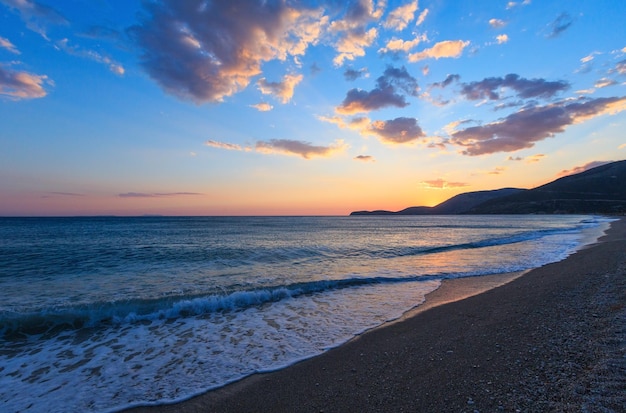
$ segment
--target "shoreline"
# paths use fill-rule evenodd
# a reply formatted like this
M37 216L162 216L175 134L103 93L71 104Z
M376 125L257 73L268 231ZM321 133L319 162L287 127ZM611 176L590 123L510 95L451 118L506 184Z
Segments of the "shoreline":
M426 302L407 313L400 319L369 331L338 347L275 372L257 374L178 403L127 409L132 412L267 411L448 411L579 411L585 406L617 406L615 411L626 410L626 396L614 393L626 387L626 367L623 356L624 329L614 325L625 320L626 218L611 223L606 235L562 261L521 273L514 273L504 282L502 275L477 277L444 281L438 289L427 295Z

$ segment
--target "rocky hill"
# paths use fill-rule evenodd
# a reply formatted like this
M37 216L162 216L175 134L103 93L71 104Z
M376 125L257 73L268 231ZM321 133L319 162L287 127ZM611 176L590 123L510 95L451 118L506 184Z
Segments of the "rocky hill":
M355 211L350 215L435 215L458 214L512 214L545 213L549 214L560 213L564 214L587 213L622 214L626 212L626 160L603 165L578 174L567 176L530 190L509 188L487 191L470 192L457 195L434 207L410 207L396 212L380 210L376 211Z

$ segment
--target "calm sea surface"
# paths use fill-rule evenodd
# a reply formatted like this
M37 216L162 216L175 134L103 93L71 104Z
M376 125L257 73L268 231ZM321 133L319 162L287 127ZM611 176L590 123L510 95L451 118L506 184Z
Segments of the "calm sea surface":
M438 287L443 279L520 271L559 260L600 236L610 220L592 216L397 216L389 217L310 217L0 218L0 412L112 411L135 405L178 401L257 372L277 369L318 354L397 317L423 302L425 295Z

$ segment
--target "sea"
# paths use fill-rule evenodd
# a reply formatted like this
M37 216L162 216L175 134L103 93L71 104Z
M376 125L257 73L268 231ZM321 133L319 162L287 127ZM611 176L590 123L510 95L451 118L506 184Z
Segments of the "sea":
M514 216L357 216L335 217L89 217L67 218L0 218L0 412L111 412L134 406L164 404L182 400L257 373L276 370L317 355L346 342L364 332L394 320L423 303L427 294L437 289L443 280L522 271L560 260L600 237L611 221L607 217L574 215L522 215Z

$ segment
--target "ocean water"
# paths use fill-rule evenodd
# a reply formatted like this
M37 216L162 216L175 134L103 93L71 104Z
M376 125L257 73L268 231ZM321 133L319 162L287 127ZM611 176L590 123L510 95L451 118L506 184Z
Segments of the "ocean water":
M400 317L417 306L445 279L520 271L562 259L584 245L597 239L611 220L594 216L388 216L384 217L264 217L0 218L0 412L109 412L136 405L159 404L182 400L257 372L275 370L326 351L367 330Z

